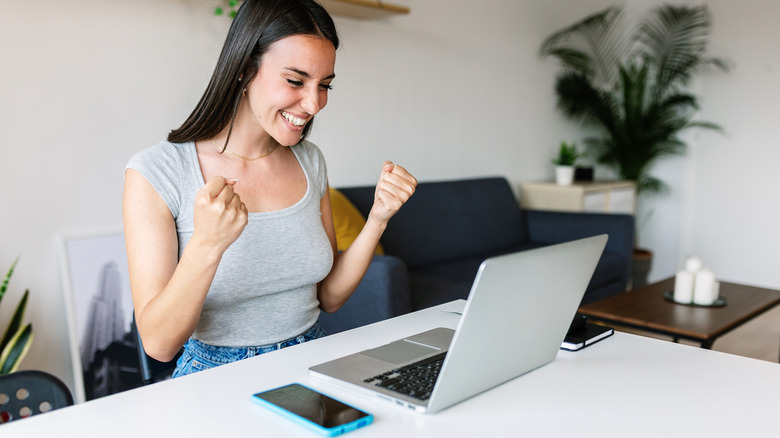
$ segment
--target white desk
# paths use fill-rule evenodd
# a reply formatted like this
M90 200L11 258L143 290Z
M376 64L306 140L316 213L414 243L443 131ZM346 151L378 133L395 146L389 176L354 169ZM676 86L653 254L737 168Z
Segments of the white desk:
M780 429L780 365L662 341L620 333L578 352L561 352L552 363L434 415L421 415L308 376L308 366L437 326L456 327L458 316L444 311L461 309L464 301L458 301L186 377L148 386L0 426L1 437L102 437L119 438L186 437L316 437L312 433L251 402L251 393L294 381L304 383L375 414L375 424L351 433L347 437L568 437L775 437ZM505 342L512 342L511 333Z

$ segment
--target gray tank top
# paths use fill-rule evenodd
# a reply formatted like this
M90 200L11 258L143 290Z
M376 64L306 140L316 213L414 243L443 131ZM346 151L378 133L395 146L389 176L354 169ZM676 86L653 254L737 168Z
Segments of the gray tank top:
M265 345L277 342L302 334L317 321L319 314L316 286L330 271L333 261L332 248L321 222L320 202L327 189L327 169L321 152L313 143L305 142L291 147L306 176L307 190L302 199L293 206L278 211L258 213L250 211L248 224L241 235L224 254L206 298L199 321L192 338L211 345L236 347ZM205 184L200 168L194 143L177 144L162 142L135 155L126 166L140 172L152 185L168 206L176 222L180 256L192 235L195 194Z

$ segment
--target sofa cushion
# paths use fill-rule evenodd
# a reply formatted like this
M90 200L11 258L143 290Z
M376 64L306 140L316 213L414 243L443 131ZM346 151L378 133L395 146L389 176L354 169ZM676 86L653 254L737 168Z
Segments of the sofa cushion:
M319 322L322 329L328 334L333 334L407 313L411 310L408 274L404 263L396 257L384 255L375 255L367 271L358 288L341 308L334 313L329 314L321 312Z
M472 281L459 281L455 279L445 277L429 276L422 273L417 274L409 274L410 288L411 292L411 304L412 310L418 310L430 307L457 299L466 299L470 291Z
M497 253L523 244L527 239L522 213L506 178L495 178L419 183L414 195L390 221L381 241L387 254L395 255L401 258L411 270L454 260L471 257L475 254ZM365 214L371 207L374 195L366 190L343 188L342 192Z
M488 256L478 256L416 269L409 272L410 288L412 292L412 309L418 310L458 299L467 299L472 285L480 265ZM614 287L620 288L625 261L616 253L604 253L600 259L582 300L583 304L605 297L592 295L591 291L599 291L606 288L610 290ZM491 255L496 256L512 252L532 249L548 245L529 242L519 247ZM564 267L561 272L566 272Z
M588 290L596 289L622 278L621 273L626 270L626 261L619 254L604 251L597 265L588 287Z
M492 254L485 254L416 269L409 272L410 286L412 293L412 308L417 310L458 299L467 299L472 285L481 264L486 258L539 247L539 245L528 242L522 245L512 248L508 248Z

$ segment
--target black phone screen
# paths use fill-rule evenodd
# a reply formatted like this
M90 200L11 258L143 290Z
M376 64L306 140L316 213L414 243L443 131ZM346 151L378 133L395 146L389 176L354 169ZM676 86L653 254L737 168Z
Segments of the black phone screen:
M291 384L279 388L255 394L254 396L277 406L298 416L327 428L337 427L360 419L370 415L366 413L311 389L299 384Z

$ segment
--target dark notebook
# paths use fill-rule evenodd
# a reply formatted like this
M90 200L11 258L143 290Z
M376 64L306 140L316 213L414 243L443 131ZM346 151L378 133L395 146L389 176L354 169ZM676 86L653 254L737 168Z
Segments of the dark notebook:
M561 346L561 349L575 351L591 345L612 335L614 332L613 328L594 324L586 323L578 328L568 332Z

